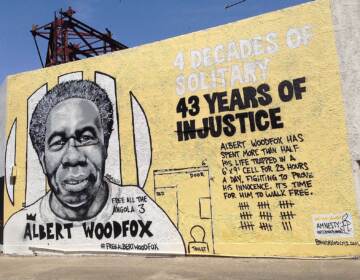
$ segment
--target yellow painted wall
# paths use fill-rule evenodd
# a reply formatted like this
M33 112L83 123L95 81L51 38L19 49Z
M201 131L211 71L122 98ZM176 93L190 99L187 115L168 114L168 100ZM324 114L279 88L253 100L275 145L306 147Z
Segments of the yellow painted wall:
M329 4L327 0L313 2L210 29L95 58L15 75L8 78L8 97L7 136L15 119L17 119L15 202L13 206L5 193L5 222L15 212L22 209L25 198L26 176L27 98L45 83L49 89L57 84L59 75L82 70L84 79L93 80L97 70L115 78L118 98L122 179L124 185L137 184L136 163L130 100L130 91L142 106L148 121L152 143L152 162L145 190L167 213L180 232L185 242L186 253L234 256L330 256L360 255L359 214L356 203L340 82L338 62ZM246 112L268 112L277 107L279 111L273 119L281 128L251 131L247 118L245 123L246 133L241 133L239 120L232 121L237 133L226 137L224 130L219 137L210 136L180 141L176 125L195 119L197 129L204 128L203 120ZM248 108L230 108L233 90L238 89L242 98L245 87L258 87L265 84L269 86L268 94L254 93L257 103L265 102L264 96L271 96L272 101L264 106L250 101ZM227 110L220 113L217 102L213 114L204 96L224 92L222 104ZM297 96L280 99L279 86L284 80L288 86L297 86ZM268 189L241 191L239 185L260 183ZM278 139L269 145L256 147L250 143L263 139ZM332 234L316 233L314 227L322 223ZM185 118L177 109L182 101L194 116L187 111ZM238 187L230 180L241 175ZM252 149L258 151L251 155L243 154ZM262 176L257 183L250 176ZM261 149L270 147L275 149L266 151ZM200 103L197 112L196 99ZM237 144L231 148L229 142ZM261 159L264 163L254 164Z

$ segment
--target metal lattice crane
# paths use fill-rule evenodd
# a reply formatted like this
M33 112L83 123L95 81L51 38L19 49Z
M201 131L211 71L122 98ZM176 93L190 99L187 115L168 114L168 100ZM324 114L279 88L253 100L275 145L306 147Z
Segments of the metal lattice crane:
M110 30L106 29L106 33L103 33L74 18L75 11L70 8L64 12L61 9L57 14L55 11L54 19L53 21L40 27L37 25L33 25L31 31L40 60L43 67L47 67L81 59L92 57L127 48L125 45L113 39ZM38 37L48 40L45 63L44 63L37 39Z

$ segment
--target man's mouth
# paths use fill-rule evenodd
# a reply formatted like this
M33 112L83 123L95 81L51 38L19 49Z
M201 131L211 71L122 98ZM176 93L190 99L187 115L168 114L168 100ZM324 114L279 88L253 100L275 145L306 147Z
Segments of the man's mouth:
M63 185L65 189L66 190L70 192L79 192L83 190L87 187L89 181L89 177L84 177L86 178L70 178L63 180Z
M65 178L64 183L71 185L76 185L88 179L86 178L82 179L66 179Z

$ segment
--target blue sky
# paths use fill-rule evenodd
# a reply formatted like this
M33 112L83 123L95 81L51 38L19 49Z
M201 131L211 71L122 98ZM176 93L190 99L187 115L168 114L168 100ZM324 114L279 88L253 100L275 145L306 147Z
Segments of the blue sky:
M248 0L243 3L226 10L225 5L237 2L237 0L122 0L34 0L30 1L20 0L2 0L2 12L0 19L0 33L2 37L0 41L0 83L7 75L39 68L41 67L30 31L32 24L42 25L50 22L53 18L54 12L61 8L66 9L70 6L77 12L75 17L102 32L107 28L111 30L115 39L130 47L164 39L235 21L271 11L280 9L310 1L311 0Z

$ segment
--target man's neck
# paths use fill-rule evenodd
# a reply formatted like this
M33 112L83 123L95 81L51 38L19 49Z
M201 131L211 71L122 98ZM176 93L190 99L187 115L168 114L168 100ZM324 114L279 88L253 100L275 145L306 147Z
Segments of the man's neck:
M65 206L64 204L60 202L54 193L51 193L50 200L50 207L54 214L59 217L66 220L73 221L78 221L90 219L98 215L105 205L107 201L109 193L109 188L107 183L103 182L98 191L94 199L90 202L81 207L77 208L73 208Z

